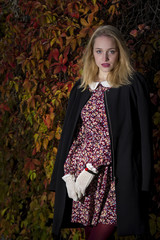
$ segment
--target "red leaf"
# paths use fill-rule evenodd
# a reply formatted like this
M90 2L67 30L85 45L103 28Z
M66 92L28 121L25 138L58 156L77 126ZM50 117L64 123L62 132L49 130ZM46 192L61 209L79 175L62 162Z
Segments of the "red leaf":
M37 159L33 159L33 163L36 165L40 165L41 164L39 160Z
M36 147L35 147L32 152L33 157L36 153Z
M34 170L35 168L35 166L33 162L30 162L29 167L30 170Z
M72 84L70 82L68 85L68 91L70 92L72 88Z
M54 70L54 74L56 74L60 72L61 70L61 66L57 66Z
M67 69L67 68L64 64L62 67L62 71L65 73Z
M139 32L135 29L131 31L130 34L131 35L134 37L137 37L138 33Z
M45 93L45 88L47 87L43 86L44 87L40 90L44 93Z
M62 64L63 64L63 58L62 53L59 58L59 63Z
M0 109L4 110L2 111L6 111L10 112L10 108L5 104L3 103L1 104L0 105Z
M6 21L9 22L10 20L11 17L12 19L13 15L14 14L10 14L6 17Z
M52 55L57 62L59 57L59 52L57 48L56 48L52 50Z
M62 62L63 64L67 64L65 63L69 60L67 59L69 58L65 57Z
M64 58L68 56L70 48L70 46L67 46L65 49L64 54Z

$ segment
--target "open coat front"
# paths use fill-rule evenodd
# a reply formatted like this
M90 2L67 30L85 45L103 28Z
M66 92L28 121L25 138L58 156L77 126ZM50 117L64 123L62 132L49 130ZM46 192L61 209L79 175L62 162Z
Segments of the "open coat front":
M141 234L145 231L146 224L145 217L145 203L143 200L143 196L146 191L149 191L150 185L152 162L151 122L149 107L149 96L144 78L139 73L135 73L130 85L122 86L118 88L112 88L105 92L105 99L106 111L109 121L109 126L111 138L113 171L116 184L117 221L117 229L119 235ZM62 179L64 172L63 166L74 138L74 135L77 129L78 120L80 119L80 114L83 107L91 96L91 93L88 89L82 92L82 88L79 88L80 82L79 80L74 86L71 92L62 133L50 186L50 190L56 192L55 205L53 224L53 233L58 235L61 227L72 227L69 223L69 218L71 214L71 200L68 199L66 190L65 183Z

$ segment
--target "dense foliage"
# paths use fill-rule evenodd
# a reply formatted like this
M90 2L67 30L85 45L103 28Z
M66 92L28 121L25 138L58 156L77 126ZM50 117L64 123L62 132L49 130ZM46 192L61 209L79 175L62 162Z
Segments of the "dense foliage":
M145 75L150 87L152 107L153 132L154 168L154 185L152 191L152 198L150 210L150 232L154 239L160 239L160 151L159 147L160 141L160 110L159 106L160 92L160 26L159 17L160 5L159 1L145 0L130 1L118 0L73 0L31 0L0 0L0 13L1 26L0 38L0 136L0 237L6 239L28 240L32 239L51 240L51 226L54 210L54 198L53 193L49 192L48 188L53 168L68 98L73 84L80 76L81 57L85 46L94 29L103 24L111 24L118 27L124 35L131 53L134 67ZM82 229L67 229L62 232L64 238L73 239L84 239L84 233ZM135 239L133 237L120 239Z

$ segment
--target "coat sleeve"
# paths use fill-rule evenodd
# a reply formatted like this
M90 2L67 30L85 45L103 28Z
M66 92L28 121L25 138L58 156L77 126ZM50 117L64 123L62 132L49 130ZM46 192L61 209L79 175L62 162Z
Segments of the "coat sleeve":
M149 191L150 189L151 181L152 169L153 157L152 148L153 150L152 141L152 124L151 117L150 104L151 106L148 88L146 81L143 76L139 73L137 73L135 78L134 80L136 96L137 96L137 100L138 114L140 126L141 144L141 151L142 179L142 191Z
M63 146L63 141L65 133L66 126L65 128L66 124L67 126L68 117L70 113L70 111L72 107L74 100L76 96L77 89L80 82L80 80L78 80L75 84L71 91L70 96L69 98L67 107L64 121L61 137L59 144L55 162L53 172L51 178L51 180L49 188L50 191L55 191L56 187L57 178L58 168L62 166L59 166L61 162L60 159L61 161L61 150Z

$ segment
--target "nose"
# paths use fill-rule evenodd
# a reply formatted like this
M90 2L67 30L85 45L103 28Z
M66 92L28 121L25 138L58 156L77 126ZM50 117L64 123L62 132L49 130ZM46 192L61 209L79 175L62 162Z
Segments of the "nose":
M105 60L109 60L109 56L108 51L106 51L105 56Z

